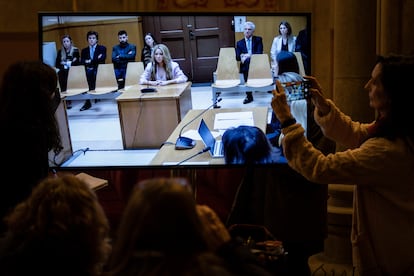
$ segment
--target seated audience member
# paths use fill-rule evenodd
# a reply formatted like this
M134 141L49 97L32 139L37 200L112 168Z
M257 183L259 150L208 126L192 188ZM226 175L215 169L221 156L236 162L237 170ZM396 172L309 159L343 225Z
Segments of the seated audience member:
M261 164L272 163L278 161L280 156L280 151L272 147L264 132L259 128L255 126L242 126L244 125L233 128L230 128L225 131L222 137L225 163L228 164Z
M44 179L33 191L29 198L18 205L6 219L8 230L0 241L0 274L5 276L12 275L61 275L65 276L84 275L91 276L100 275L104 264L109 256L111 248L109 244L109 224L102 208L98 201L95 193L82 181L73 175L66 175L61 177L53 177Z
M253 54L263 54L263 40L261 36L254 35L255 29L256 27L254 23L250 21L244 22L243 38L237 41L235 49L236 51L236 60L239 61L239 73L243 74L244 82L247 82L250 64L251 56ZM253 101L253 91L246 91L246 97L243 101L243 104L247 104Z
M171 57L170 52L167 46L163 44L156 44L153 49L151 62L147 64L143 73L140 78L140 84L152 85L156 85L161 86L170 84L183 83L187 81L188 79L181 69L178 63L173 61Z
M285 155L290 167L308 179L324 186L336 183L355 186L352 231L351 236L353 251L353 262L357 275L414 275L414 258L412 252L414 245L414 188L414 125L412 121L412 106L414 95L407 87L407 82L414 74L414 56L390 55L388 56L379 56L371 72L371 77L365 85L370 107L374 109L377 117L374 121L367 123L354 121L337 107L332 100L325 98L319 83L314 77L308 77L312 82L311 95L315 108L315 120L325 135L345 147L344 151L326 155L312 145L305 135L302 126L296 123L290 111L284 88L277 82L278 91L273 92L272 107L277 117L285 126L282 130L284 137L282 141Z
M177 178L156 178L139 182L134 188L122 217L114 243L112 254L108 266L107 275L120 275L125 276L134 275L234 275L231 271L232 267L221 257L216 252L227 252L231 250L223 249L223 244L230 243L230 236L226 228L213 211L206 206L197 206L189 185L185 179ZM257 266L257 273L252 275L269 275L266 271ZM240 259L237 265L242 268L249 264L240 264ZM242 273L237 275L249 275Z

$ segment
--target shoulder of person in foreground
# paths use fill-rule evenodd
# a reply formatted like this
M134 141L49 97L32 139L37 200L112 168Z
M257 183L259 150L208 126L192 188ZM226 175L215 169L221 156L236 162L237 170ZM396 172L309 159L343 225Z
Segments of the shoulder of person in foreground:
M255 255L251 252L249 248L245 246L242 240L233 238L231 236L224 224L210 207L206 205L197 205L197 212L202 222L208 244L211 250L216 253L219 257L223 259L229 270L236 275L262 275L264 276L271 275L260 263Z

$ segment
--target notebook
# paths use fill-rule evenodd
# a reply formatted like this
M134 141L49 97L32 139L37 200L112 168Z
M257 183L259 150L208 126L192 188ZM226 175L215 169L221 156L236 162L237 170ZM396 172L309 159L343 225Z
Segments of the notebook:
M210 147L209 151L212 157L217 158L223 157L224 155L223 145L221 140L216 140L207 125L203 119L202 118L199 126L198 131L198 132L203 142L206 147Z

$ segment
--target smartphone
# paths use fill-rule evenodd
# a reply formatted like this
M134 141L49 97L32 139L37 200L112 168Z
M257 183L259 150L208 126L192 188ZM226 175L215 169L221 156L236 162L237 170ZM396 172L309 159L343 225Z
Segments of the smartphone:
M311 80L304 78L303 82L302 82L304 98L307 99L309 99L311 96L310 90L312 82L311 81Z
M309 89L311 85L311 81L307 79L302 80L304 81L288 82L281 83L282 85L285 89L286 96L288 101L292 101L306 99L309 97L310 93Z

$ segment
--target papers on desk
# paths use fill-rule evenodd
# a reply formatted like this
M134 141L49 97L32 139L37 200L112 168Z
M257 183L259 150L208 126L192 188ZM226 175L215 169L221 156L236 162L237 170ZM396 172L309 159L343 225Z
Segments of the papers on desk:
M244 112L230 112L216 113L214 121L214 130L218 131L211 131L212 135L216 138L224 133L225 130L231 127L237 127L241 125L254 126L253 113L252 111L248 111ZM190 138L194 140L201 140L200 136L197 129L193 129L185 132L180 136L182 136Z
M254 126L253 113L252 111L248 111L244 112L231 112L217 113L215 116L214 125L214 129L223 130L225 130L231 127L237 127L241 125Z

